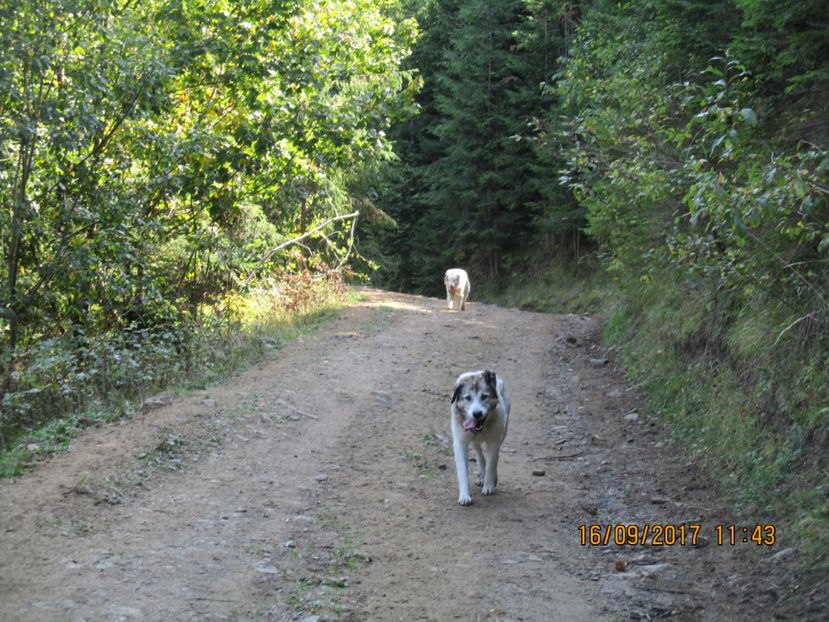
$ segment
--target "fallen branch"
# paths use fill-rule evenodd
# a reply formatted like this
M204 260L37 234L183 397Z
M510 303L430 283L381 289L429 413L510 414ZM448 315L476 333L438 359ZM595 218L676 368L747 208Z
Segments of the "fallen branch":
M352 221L349 241L349 245L348 249L340 262L334 270L334 272L338 272L345 263L350 255L353 249L357 220L356 216L358 212L354 212L355 217Z
M781 331L774 342L772 347L775 347L784 335L787 332L793 328L799 323L805 320L813 320L815 315L814 312L811 312L797 319Z
M329 219L303 234L280 244L269 251L258 263L248 276L244 283L243 288L247 288L254 275L261 269L262 265L266 262L275 254L281 250L293 244L298 243L311 236L333 223L349 219L353 219L351 231L351 238L349 248L346 254L345 258L350 254L353 243L355 226L359 212L357 211L351 213L334 217ZM335 268L338 270L344 263L345 259Z

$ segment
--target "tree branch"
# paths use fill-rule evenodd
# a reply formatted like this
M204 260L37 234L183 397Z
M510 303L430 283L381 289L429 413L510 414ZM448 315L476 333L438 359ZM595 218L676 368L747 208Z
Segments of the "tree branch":
M248 276L243 285L243 289L247 288L252 278L261 268L263 264L269 260L275 253L291 245L299 242L311 236L332 223L349 219L353 219L351 235L351 241L347 255L351 252L351 247L353 243L354 230L359 212L356 211L351 213L331 218L303 234L280 244L269 251L258 263ZM337 266L337 270L342 266L343 261Z

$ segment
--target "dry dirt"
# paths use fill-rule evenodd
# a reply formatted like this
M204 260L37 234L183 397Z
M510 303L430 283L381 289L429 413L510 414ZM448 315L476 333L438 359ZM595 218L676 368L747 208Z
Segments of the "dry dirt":
M577 621L642 619L719 620L826 619L821 588L804 583L782 524L774 546L716 544L715 525L734 521L710 484L645 412L638 396L604 358L597 319L585 316L552 316L471 303L466 312L447 312L441 300L366 290L363 299L313 335L271 350L264 361L223 385L177 398L161 396L119 422L87 428L66 452L40 464L24 476L0 482L0 620L405 620ZM486 498L474 489L472 507L458 507L447 412L453 381L459 372L490 367L503 377L512 401L510 428L501 456L498 493ZM675 525L700 524L696 545L651 546L582 545L579 525Z

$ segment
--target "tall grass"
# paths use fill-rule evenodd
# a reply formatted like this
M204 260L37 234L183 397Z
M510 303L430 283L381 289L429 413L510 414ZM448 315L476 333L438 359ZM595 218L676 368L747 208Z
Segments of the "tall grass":
M596 257L588 256L577 262L569 260L529 260L525 268L511 271L510 276L482 283L479 287L473 282L473 298L524 310L561 313L597 312L601 310L612 287L610 279L600 268Z
M595 263L584 265L548 264L528 276L513 278L510 283L492 283L478 290L478 296L499 304L546 312L593 312L604 316L604 341L631 379L646 393L649 409L666 423L674 442L703 466L735 510L749 521L777 520L789 542L800 542L804 559L822 568L829 567L829 339L821 325L798 322L791 309L758 291L753 298L718 306L702 288L696 290L670 265L632 284L619 285Z
M829 346L826 336L807 326L786 330L793 322L791 312L760 295L719 310L703 293L693 290L673 271L668 269L634 289L619 290L613 305L609 306L604 338L633 379L646 391L651 409L668 423L674 440L700 462L747 520L780 519L788 528L787 536L802 543L807 558L819 565L829 565L829 449L829 397L826 380L829 369Z
M201 388L219 382L241 368L262 357L266 350L308 332L332 316L344 300L344 286L340 276L333 272L328 278L315 278L308 274L284 281L272 287L255 290L246 296L231 296L203 311L201 322L160 330L134 330L90 336L79 334L46 340L16 353L13 360L5 361L12 371L0 404L0 477L19 474L34 457L64 448L80 428L92 422L118 418L135 410L148 396L161 391L183 391Z

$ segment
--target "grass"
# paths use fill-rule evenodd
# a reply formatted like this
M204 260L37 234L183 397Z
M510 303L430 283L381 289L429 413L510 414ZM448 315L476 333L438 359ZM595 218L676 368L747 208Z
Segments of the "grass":
M286 598L286 604L301 610L305 614L322 614L321 618L329 619L325 612L333 614L334 619L340 619L339 613L345 610L342 604L343 592L353 585L349 575L357 574L366 564L371 563L370 557L356 548L355 539L352 529L332 516L318 518L316 522L317 528L336 534L336 542L333 547L309 544L306 553L306 563L311 563L303 570L308 573L298 577L293 588Z
M814 335L781 334L792 318L772 301L759 298L717 309L668 269L646 286L619 292L617 303L606 311L605 340L630 375L647 393L650 408L668 424L675 442L696 458L718 485L736 511L748 521L775 520L781 524L789 545L797 544L807 564L829 569L829 468L829 452L824 444L829 416L825 379L829 362L826 340Z
M167 472L176 470L180 467L181 461L180 454L187 441L184 437L171 433L167 433L160 440L156 446L138 456L139 463L146 469Z
M225 302L225 309L232 308L232 315L225 315L225 321L209 323L195 331L190 331L188 341L172 349L163 341L144 344L144 350L132 343L113 343L101 338L88 358L94 360L101 373L97 377L90 373L90 363L78 364L78 357L61 343L51 342L43 357L33 359L31 386L24 385L16 394L18 419L29 420L25 425L12 425L13 417L0 417L0 477L19 475L37 459L66 449L73 438L85 427L127 416L136 411L146 397L160 392L181 393L203 389L223 381L233 374L279 349L281 345L313 332L336 316L342 305L359 296L336 288L330 291L316 292L306 305L292 300L292 309L285 309L279 296L272 290L259 290L247 297ZM157 457L164 463L164 451L159 450ZM48 390L32 390L30 386L47 387ZM35 411L38 417L26 416Z
M419 478L428 478L433 476L435 472L430 465L428 460L422 455L413 451L406 450L400 453L400 457L405 461L411 463L412 467L417 470Z
M18 442L0 453L0 477L12 476L21 474L32 460L38 457L65 450L79 430L93 422L111 420L110 414L105 411L91 410L82 418L75 414L63 416L18 436Z
M562 313L592 312L604 316L604 339L615 359L625 368L630 379L645 391L649 408L667 424L674 442L702 465L736 512L749 521L774 520L782 524L786 546L797 545L806 564L818 569L829 569L829 390L829 345L824 334L802 322L786 331L801 314L757 292L754 299L712 301L706 291L696 290L671 267L623 287L612 280L593 261L575 267L551 263L525 277L518 276L508 284L493 283L478 289L478 295L488 301L529 310Z
M569 262L561 262L537 263L508 277L486 283L476 289L474 296L478 299L504 306L527 310L554 313L592 313L599 312L610 294L612 286L610 279L599 267L595 258L587 256L583 261L575 263Z

